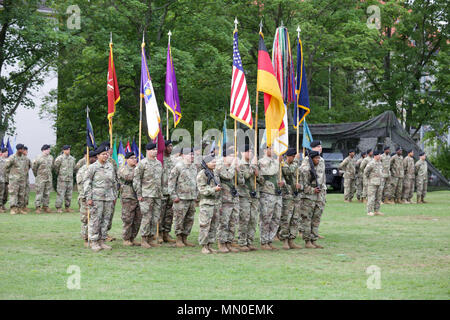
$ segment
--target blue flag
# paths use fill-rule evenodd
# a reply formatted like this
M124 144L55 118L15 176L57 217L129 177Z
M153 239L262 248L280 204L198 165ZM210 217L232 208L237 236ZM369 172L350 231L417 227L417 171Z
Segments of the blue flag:
M1 149L3 149L5 147L3 138L1 144Z
M139 157L139 149L134 139L133 140L131 147L131 150L135 155L137 157L137 161L138 161L143 158L142 155Z
M86 117L87 122L86 133L86 145L90 148L96 149L97 147L95 141L95 139L91 122L90 121L89 115L87 112L87 119Z
M306 120L304 120L303 123L303 140L302 144L304 148L309 149L311 149L310 143L312 142L313 138L310 131L308 126L306 122Z
M118 165L119 167L122 166L125 162L125 153L124 148L122 142L120 140L117 152L118 161Z
M222 142L222 148L226 145L227 141L227 136L226 119L226 115L223 123L223 127Z
M304 65L302 46L300 38L298 38L297 63L296 95L297 107L298 108L294 108L294 128L297 128L297 124L300 124L310 112L309 97L307 83L306 75Z
M8 157L12 155L14 152L12 148L8 137L6 148L8 149Z

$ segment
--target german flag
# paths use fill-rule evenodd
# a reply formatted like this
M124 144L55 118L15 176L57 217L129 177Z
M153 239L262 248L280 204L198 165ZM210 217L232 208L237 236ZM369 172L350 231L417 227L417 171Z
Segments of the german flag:
M258 55L257 89L259 91L264 93L264 98L265 120L266 126L267 146L271 146L274 140L279 134L279 130L285 127L281 128L285 111L283 100L280 88L275 75L272 63L263 39L263 34L260 32ZM276 136L272 136L272 130L276 130Z

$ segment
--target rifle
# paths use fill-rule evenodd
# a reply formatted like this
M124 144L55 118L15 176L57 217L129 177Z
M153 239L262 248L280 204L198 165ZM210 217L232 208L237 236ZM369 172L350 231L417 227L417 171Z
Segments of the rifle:
M208 184L210 184L211 180L213 181L216 186L220 186L220 185L215 178L214 174L207 166L204 160L203 159L201 165L204 170L205 170L205 174L208 179Z
M311 157L309 156L308 156L310 167L310 172L313 179L315 179L316 183L316 187L320 190L320 186L319 185L317 173L315 169L314 164Z

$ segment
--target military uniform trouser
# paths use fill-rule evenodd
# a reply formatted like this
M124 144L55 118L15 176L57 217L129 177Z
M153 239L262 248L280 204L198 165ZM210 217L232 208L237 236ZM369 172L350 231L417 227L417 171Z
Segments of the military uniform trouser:
M324 203L320 201L315 201L307 198L303 198L302 201L301 222L303 230L302 236L304 241L317 241L319 233L318 231L322 214L324 207Z
M200 200L199 207L199 218L198 216L199 224L199 230L198 241L200 245L204 245L211 244L215 243L218 224L219 220L220 202L214 204L210 203L205 203Z
M356 186L356 196L359 201L362 197L363 187L363 178L361 177L357 177L356 180L355 184Z
M416 181L416 185L417 199L421 199L420 198L423 200L427 192L427 183L428 181L426 177L424 178L417 177Z
M363 178L363 187L362 198L368 199L367 198L367 192L368 182L366 177L364 175Z
M2 207L6 201L3 200L5 199L7 195L6 192L7 186L5 182L0 182L0 207Z
M247 246L252 244L254 239L255 231L256 233L258 211L259 207L259 198L253 198L239 197L239 220L238 224L239 228L238 235L238 244L241 246Z
M142 216L138 200L134 199L123 198L121 199L122 207L122 216L121 216L123 224L122 232L122 236L123 240L130 240L135 239L139 231L141 223Z
M388 177L382 177L380 186L382 194L382 200L388 198L388 191L387 191L389 187L388 182Z
M113 201L94 200L92 206L88 206L89 212L89 224L88 222L89 230L89 237L90 241L94 241L105 240L107 237L107 227L112 216L112 213L114 209L114 205Z
M8 198L9 192L9 184L6 184L5 182L5 187L3 195L3 207L5 206L7 202L9 197Z
M392 177L392 195L396 200L400 200L402 198L403 184L403 177Z
M57 195L55 203L55 207L58 209L62 208L63 202L65 202L65 207L68 208L70 207L72 195L73 187L73 182L71 181L58 181L57 184Z
M413 196L414 190L415 181L414 178L405 177L403 180L403 190L402 199L410 201L411 200Z
M25 182L23 181L10 181L8 187L10 206L11 208L16 207L23 207L24 205L25 189Z
M194 222L195 210L195 199L189 200L181 200L177 203L173 202L173 211L175 222L175 233L177 236L180 235L188 236L190 233Z
M142 216L141 225L141 235L144 237L151 237L156 235L157 227L159 220L161 202L161 198L156 198L144 197L142 201L139 202L139 204Z
M161 200L161 213L159 223L159 231L161 232L165 232L170 233L172 225L173 219L173 201L170 197L170 195L164 195Z
M81 231L80 233L83 239L88 240L88 210L86 200L83 198L79 198L78 200L80 215L81 227Z
M35 205L36 208L43 207L49 207L50 194L52 186L52 182L50 181L41 181L37 179L36 181L35 188L36 192Z
M280 229L279 236L280 240L295 239L297 235L299 227L300 210L299 201L300 197L296 197L292 199L283 199L283 205L282 212L280 220Z
M24 199L24 203L23 207L27 207L29 203L30 189L30 185L28 181L27 181L25 185L25 192Z
M273 240L277 232L279 227L282 208L282 198L281 196L264 193L261 193L260 198L260 241L262 245L273 242Z
M108 232L111 230L113 219L115 211L115 204L116 206L115 202L113 205L113 209L112 213L111 218L110 220L107 228Z
M382 198L382 192L381 185L369 185L368 188L368 194L367 209L367 213L372 212L379 212L381 204Z
M232 203L226 202L221 205L220 213L218 235L219 242L224 243L230 242L230 243L234 240L236 224L238 223L239 211L239 202L237 198L236 201Z
M344 199L347 200L352 200L353 197L355 192L355 179L353 178L344 178Z

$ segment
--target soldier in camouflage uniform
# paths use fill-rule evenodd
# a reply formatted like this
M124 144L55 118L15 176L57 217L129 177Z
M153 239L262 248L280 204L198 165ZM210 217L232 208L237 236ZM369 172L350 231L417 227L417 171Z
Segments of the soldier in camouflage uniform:
M260 185L264 184L264 179L259 176L256 157L252 160L252 151L247 143L241 153L242 158L239 164L239 169L240 181L244 181L244 184L238 184L237 189L239 196L239 218L238 227L239 225L238 238L239 250L245 252L250 250L254 251L258 249L252 244L256 230L259 211L259 193ZM255 190L255 176L257 181Z
M368 182L366 176L363 174L366 166L367 166L369 162L373 160L373 151L370 149L366 151L367 155L361 163L360 166L360 172L362 172L363 182L363 191L362 196L363 202L367 202L368 194L367 196Z
M88 167L85 160L85 164L81 166L77 172L76 176L76 180L78 193L78 201L80 213L81 229L81 235L84 241L84 246L87 247L89 246L88 237L88 209L86 201L86 197L84 191L84 181ZM93 164L97 160L96 155L97 155L95 151L89 151L89 164Z
M395 203L400 203L402 195L403 185L404 171L402 151L402 147L397 147L395 155L391 157L390 162L390 168L392 183L392 195L395 199Z
M287 250L292 249L299 249L302 247L295 244L294 241L297 236L299 227L300 213L300 207L296 205L300 197L298 193L300 186L297 182L296 176L298 165L298 161L294 161L297 153L295 148L289 148L286 153L286 162L282 162L282 177L284 184L282 188L282 211L280 219L280 225L279 238L283 243L283 249Z
M104 243L107 237L107 230L117 196L118 192L117 188L118 182L112 164L108 162L109 154L109 149L106 145L96 149L97 157L97 161L88 167L84 181L84 192L89 211L89 235L90 245L93 251L96 252L103 249L108 250L113 249Z
M217 164L217 173L221 181L222 190L221 193L222 206L220 210L220 219L218 229L218 240L219 252L225 253L230 252L239 252L239 250L231 246L234 239L236 224L238 223L239 211L239 199L235 185L235 176L239 167L234 152L234 147L230 147L227 149L224 145L223 152L223 159ZM236 180L238 185L245 183L243 175L238 175Z
M363 201L362 197L363 187L363 173L361 169L360 171L360 166L362 162L367 155L366 152L362 152L361 155L361 156L356 162L355 168L356 174L356 183L355 181L356 187L356 196L359 202L361 202Z
M196 184L197 170L194 160L194 152L193 148L182 148L182 161L177 162L170 173L168 186L170 195L173 201L173 211L175 222L176 247L193 246L195 245L188 242L187 239L191 231L193 225L195 213L195 202L197 198L197 188Z
M10 206L10 212L12 215L21 213L24 214L28 213L24 210L22 208L24 204L26 171L27 173L26 166L27 165L26 158L22 154L24 145L19 143L16 147L16 153L8 158L6 162L5 169L7 180L9 184L8 187Z
M302 197L303 209L301 213L301 222L303 226L303 239L305 242L305 248L322 248L324 247L316 243L319 237L318 231L322 214L325 206L326 198L326 179L324 162L318 151L311 151L304 159L301 167L303 190L301 194ZM311 169L310 158L312 162L317 176L315 178ZM314 140L311 144L312 147Z
M135 169L133 181L133 188L136 192L142 214L141 231L142 241L141 246L145 248L160 247L160 244L156 242L155 236L157 231L157 226L159 219L161 207L161 198L162 194L161 190L162 180L162 172L163 170L161 162L156 158L157 154L156 144L151 142L146 145L147 154L146 158L140 161Z
M415 167L416 185L416 189L417 203L427 203L424 199L426 195L427 189L428 178L428 174L426 158L426 154L422 151L419 155L419 160L416 162Z
M35 177L35 184L36 196L35 201L36 213L40 213L43 211L50 214L49 203L50 194L52 187L52 176L53 158L50 154L50 145L44 144L41 148L42 153L33 161L32 166L32 170Z
M414 153L412 149L408 151L408 156L403 159L404 173L403 186L402 203L409 204L413 203L411 201L414 192L415 178L415 174L414 157L413 159Z
M55 206L58 213L62 213L62 207L64 201L65 203L65 212L73 212L70 208L71 201L73 188L73 178L75 163L75 158L70 155L70 145L63 145L63 153L56 158L54 162L54 170L57 175L57 197L55 202Z
M382 202L387 203L385 204L393 203L392 198L390 194L390 189L391 189L390 185L391 181L390 176L390 150L389 146L385 146L383 154L381 156L381 160L380 160L383 167L381 184L382 196Z
M209 155L204 158L204 161L210 171L215 177L215 181L207 176L205 169L202 169L197 175L196 179L199 196L199 234L198 241L202 248L202 253L206 254L215 253L217 252L212 246L216 240L216 236L217 226L219 222L219 212L221 205L221 200L220 191L221 193L220 178L215 170L216 162L215 157Z
M76 164L74 170L76 174L80 168L84 165L86 164L86 150L84 150L83 157L81 159L80 158Z
M368 192L367 211L367 215L371 216L378 215L384 215L379 211L380 207L382 198L382 191L381 187L383 176L383 166L381 162L381 151L375 151L373 160L367 165L364 171L364 175L368 182Z
M123 226L122 230L123 245L128 246L139 246L142 244L134 240L138 234L141 225L142 215L136 192L133 186L134 175L137 162L137 156L132 152L128 152L125 154L126 164L121 167L118 172L118 176L120 181L120 190L122 206L122 218Z
M339 170L345 171L343 175L344 181L344 202L351 202L355 191L355 176L356 172L355 165L356 167L356 162L354 158L355 154L354 150L350 150L347 157L345 158L339 166Z
M25 189L24 202L22 208L24 211L28 212L30 211L28 207L29 201L30 190L29 175L29 170L32 166L32 162L31 161L28 157L28 147L24 146L23 152L23 156L25 156L25 168L26 172Z
M170 173L173 168L175 163L171 156L172 151L173 147L171 140L165 140L164 160L163 171L163 179L161 205L161 214L159 222L159 232L161 233L160 238L163 241L167 243L173 243L176 241L171 238L170 233L172 225L173 219L173 202L170 196L168 189L168 182Z
M266 250L279 250L271 244L272 243L278 230L280 222L282 207L282 193L280 188L284 186L284 182L279 180L279 160L273 157L271 147L267 147L263 158L258 161L259 171L260 174L265 181L260 190L260 235L261 249Z
M8 154L8 149L3 147L0 151L0 212L3 213L6 211L4 204L7 201L4 201L7 196L7 190L6 192L7 186L7 182L5 169L6 161Z

